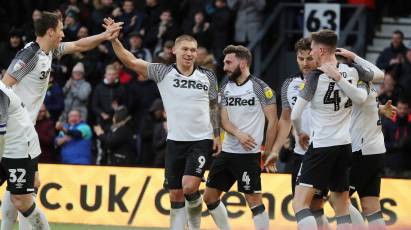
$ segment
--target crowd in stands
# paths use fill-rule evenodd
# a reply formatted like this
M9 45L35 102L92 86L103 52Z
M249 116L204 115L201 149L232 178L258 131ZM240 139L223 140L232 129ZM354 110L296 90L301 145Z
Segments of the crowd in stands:
M104 42L93 50L66 56L53 62L49 86L44 104L40 111L36 125L42 148L41 162L55 163L113 165L131 165L163 167L167 132L167 119L156 84L125 68L121 62L117 59L109 42ZM35 40L33 20L40 17L43 10L53 11L58 10L63 14L65 41L72 41L96 34L104 30L101 25L105 16L124 23L120 38L124 46L136 57L147 61L170 64L176 62L172 50L174 39L183 33L191 35L197 39L199 44L197 64L215 70L220 81L223 75L222 69L223 47L232 43L245 45L252 41L260 28L269 3L264 0L140 0L59 0L23 1L3 1L0 15L0 72L4 73L15 55L27 43ZM407 47L403 42L404 36L399 30L393 33L391 45L384 50L376 63L386 74L384 82L380 87L379 102L384 103L391 99L399 111L393 119L381 118L387 149L387 176L411 176L411 84L411 47Z

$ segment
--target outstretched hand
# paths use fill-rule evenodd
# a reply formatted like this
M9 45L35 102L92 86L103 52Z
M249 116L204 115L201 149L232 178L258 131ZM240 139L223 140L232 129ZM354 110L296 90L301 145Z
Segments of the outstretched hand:
M104 24L101 25L107 30L104 33L106 40L110 40L111 41L117 38L122 28L123 22L116 22L111 18L104 18Z
M390 100L388 100L385 105L381 105L380 108L380 113L389 119L391 119L395 116L397 112L397 108L396 107L392 105L392 101Z

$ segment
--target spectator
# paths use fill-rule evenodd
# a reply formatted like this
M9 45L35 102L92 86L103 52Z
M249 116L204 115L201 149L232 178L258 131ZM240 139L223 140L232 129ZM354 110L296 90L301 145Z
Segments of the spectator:
M200 46L208 48L210 47L210 37L209 39L210 34L209 31L210 23L205 20L205 16L203 12L199 10L194 16L194 24L190 31L188 31L188 34L191 34L197 40L198 44L198 46Z
M207 1L201 0L182 0L180 6L180 12L184 12L181 23L182 27L181 27L186 34L190 34L192 29L194 25L193 20L195 16L196 13L204 10Z
M203 47L199 47L197 51L197 52L196 64L198 65L209 69L215 71L215 66L216 62L213 55L208 53L208 51L207 49Z
M402 63L404 60L407 49L403 43L404 35L401 31L397 30L393 32L390 46L384 49L380 54L376 62L376 65L380 68L386 70L391 66L395 65L396 64Z
M383 84L382 84L380 93L378 97L378 101L379 99L380 103L385 104L388 100L392 100L393 104L396 104L398 99L398 92L396 89L396 82L393 76L393 73L391 72L386 72L385 75Z
M170 64L175 63L175 55L174 55L172 50L174 45L174 42L170 40L168 41L166 41L163 46L162 51L158 52L155 57L154 60L155 64L156 63Z
M246 0L227 0L228 7L233 10L237 11L235 26L235 36L234 41L239 44L245 45L252 41L256 39L256 36L260 30L262 25L263 16L263 12L265 5L265 0L256 0L252 1Z
M408 102L411 102L411 48L408 48L404 62L398 65L397 72L398 80L397 78L398 83L398 87L402 96L406 98Z
M56 157L57 158L54 152L54 144L55 130L55 126L54 121L50 119L50 115L47 110L44 104L43 104L40 109L38 114L36 123L35 128L38 134L41 150L41 154L38 162L45 163L57 163Z
M59 133L55 140L55 144L61 147L61 163L70 164L92 164L91 148L92 140L92 132L90 126L83 121L79 110L74 109L69 112L68 119L68 123L63 124L59 122L56 124L56 128L59 132Z
M174 41L181 33L179 27L173 20L173 18L170 10L163 10L160 16L160 22L155 26L149 29L145 38L145 42L147 47L154 53L160 51L163 46L164 42L170 40Z
M22 39L22 31L18 30L11 30L9 33L9 42L4 44L0 48L0 55L1 53L0 60L0 73L2 76L7 69L12 60L18 51L23 48L24 45Z
M40 10L36 9L34 9L32 13L32 20L28 20L23 26L24 35L23 38L26 43L36 40L35 39L34 25L33 22L42 17L41 16L42 14Z
M223 56L222 50L231 42L232 32L233 34L232 21L233 17L232 13L228 7L225 0L215 0L215 11L210 15L211 19L210 20L211 46L211 50L213 54L216 58L218 64L222 64Z
M121 62L117 59L115 59L111 64L114 66L117 71L119 76L119 80L120 84L125 85L123 84L128 84L132 79L133 78L132 74L131 74L124 69L124 66L122 62Z
M138 161L141 165L146 166L150 166L154 164L155 157L153 145L154 127L158 124L163 122L163 115L164 109L163 104L160 98L154 101L150 107L149 112L144 115L140 131L141 137L141 152Z
M75 108L80 111L83 119L86 120L88 115L87 107L91 90L91 86L84 78L85 71L84 66L80 61L74 67L72 71L72 76L66 83L63 89L63 92L65 97L64 101L65 107L65 112L63 113L61 121L65 121L68 114L71 110Z
M101 22L102 24L104 18L113 16L112 13L116 7L113 3L113 0L93 0L94 11L92 12L91 17L92 23L93 21L92 28L92 34L97 34L103 31L103 27L101 26Z
M411 169L411 117L409 104L405 100L399 99L397 106L397 113L392 120L384 119L383 122L383 129L386 147L388 152L387 157L386 166L390 172L387 173L393 172L395 176L401 175L404 170L410 171Z
M153 142L152 140L153 145L154 159L154 167L160 167L164 168L165 166L165 156L167 141L167 125L166 114L164 110L161 112L162 122L157 123L154 127L153 138Z
M47 90L44 103L50 115L50 117L55 123L59 118L64 109L64 96L63 91L59 84L55 81L54 71L52 71L49 78L48 90Z
M126 0L123 2L122 9L122 13L121 15L117 17L119 22L120 21L124 22L123 29L124 37L128 37L129 34L134 31L136 32L140 32L142 30L143 26L144 18L144 14L135 10L134 4L133 0Z
M66 13L66 16L64 20L64 33L65 35L64 40L67 41L71 41L76 40L78 31L81 26L81 25L78 20L78 13L72 10L71 10Z
M129 38L129 47L130 45L129 51L137 58L144 60L148 62L152 62L152 57L151 53L148 48L143 47L143 40L142 36L138 33L134 32L131 32Z
M123 166L128 165L132 165L135 160L136 139L135 130L133 126L131 117L130 117L127 109L123 106L119 106L114 113L113 120L113 124L110 130L106 132L99 126L95 126L94 130L99 140L107 147L108 153L108 165L119 165Z
M144 10L144 12L146 16L144 26L144 34L148 32L148 30L149 30L154 27L158 24L160 20L160 16L162 11L163 10L158 1L159 0L145 0L146 4Z
M118 76L118 72L116 68L112 65L107 65L105 72L104 79L99 85L95 88L92 100L92 109L97 119L97 124L99 124L103 129L105 131L109 129L112 123L112 117L114 113L113 104L114 106L121 105L127 103L126 98L126 92L124 87L119 84Z

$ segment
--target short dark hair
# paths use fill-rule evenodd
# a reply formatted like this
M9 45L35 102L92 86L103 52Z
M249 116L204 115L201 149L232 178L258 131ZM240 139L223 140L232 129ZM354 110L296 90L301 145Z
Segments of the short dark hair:
M59 21L63 20L62 19L61 14L44 11L42 14L41 18L34 21L34 28L36 36L40 36L41 37L45 35L48 29L53 28L51 29L56 29L58 25Z
M296 52L300 51L301 50L311 50L311 39L308 37L304 38L302 38L298 40L295 44L294 48Z
M241 45L236 45L238 46L233 45L229 45L223 50L223 54L225 55L229 54L234 53L237 58L247 60L247 64L250 66L251 66L252 60L252 55L249 49Z
M196 39L192 36L190 35L184 34L176 38L174 44L176 45L181 42L184 41L191 41L196 43L197 44L198 44Z
M335 49L337 45L337 35L334 31L326 29L315 32L314 31L311 35L311 40L316 43L322 44L330 47L333 49Z
M402 31L398 30L393 31L393 34L397 34L400 35L401 39L404 39L404 35Z

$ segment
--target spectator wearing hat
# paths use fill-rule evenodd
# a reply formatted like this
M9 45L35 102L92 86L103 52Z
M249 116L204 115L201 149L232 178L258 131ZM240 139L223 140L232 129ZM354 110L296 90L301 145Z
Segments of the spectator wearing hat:
M162 50L155 55L154 62L155 63L171 64L175 63L175 56L172 51L174 44L174 42L170 40L164 43Z
M143 46L143 40L142 36L139 33L135 32L131 32L129 38L129 50L136 58L144 60L148 62L152 62L152 56L150 50L144 47Z
M68 122L63 124L58 122L56 125L56 129L59 133L55 140L55 144L61 147L61 163L70 164L92 164L91 146L92 142L92 132L90 126L86 123L84 121L81 116L81 111L74 109L69 112L68 117Z
M63 89L63 91L65 98L64 100L65 110L60 121L65 121L68 114L71 110L75 108L80 111L84 120L87 120L88 111L87 110L87 106L89 98L91 91L91 86L84 78L84 72L85 74L84 65L80 62L73 67L72 74L71 78L67 81Z
M135 163L136 151L136 136L131 117L128 112L127 108L123 106L119 106L114 113L113 120L113 124L110 129L105 132L102 127L98 125L93 128L98 138L104 145L107 149L107 164L112 165L123 166L132 165Z
M0 74L1 74L6 71L10 63L18 51L23 48L24 45L22 39L22 31L14 29L9 32L9 41L0 47Z
M67 41L72 41L77 39L77 33L81 25L79 22L78 17L78 13L73 10L69 10L66 14L66 16L64 20L64 30L65 38L63 38Z

